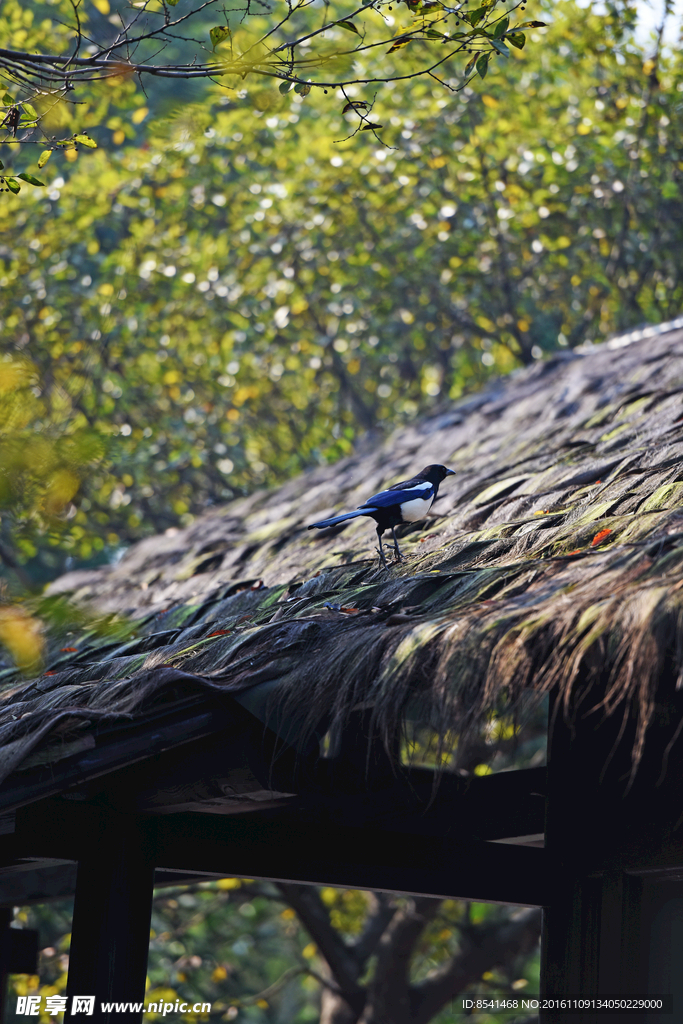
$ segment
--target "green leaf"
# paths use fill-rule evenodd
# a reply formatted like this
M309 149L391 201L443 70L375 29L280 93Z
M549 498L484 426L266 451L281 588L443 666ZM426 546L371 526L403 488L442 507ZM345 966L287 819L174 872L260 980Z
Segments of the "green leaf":
M474 66L477 59L477 54L470 59L464 70L464 75L467 76L470 72Z
M4 93L2 100L2 104L5 106L11 106L15 103L13 97L8 93Z
M513 33L509 33L506 38L511 44L517 48L521 49L524 47L526 40L526 35L522 32L515 32Z
M508 57L510 52L503 42L499 41L495 39L491 39L491 43L494 48L503 56Z
M428 29L424 34L426 38L438 39L440 40L444 39L443 33L438 32L432 29Z
M527 28L546 27L546 23L539 21L528 21L514 27L518 30Z
M93 149L97 148L97 143L86 134L81 133L73 136L73 141L77 142L89 148Z
M307 83L299 83L295 85L294 90L297 93L305 97L310 93L311 89L311 85Z
M509 26L509 17L504 17L495 25L494 32L494 38L500 38L504 35L507 30Z
M489 54L484 54L480 56L476 62L476 69L478 73L482 79L486 76L488 68L489 58Z
M20 191L20 186L14 177L9 177L5 179L6 184L10 190L15 194Z
M37 163L39 169L43 167L47 162L50 158L52 150L46 150L41 153Z
M210 30L210 37L213 48L215 50L217 46L227 38L231 37L231 30L226 26L216 26Z
M279 88L279 93L285 94L289 92L292 87L292 83L288 81L284 81L280 83Z
M41 187L45 187L45 183L41 181L37 178L29 173L23 172L17 175L18 178L32 185Z
M166 0L166 3L170 6L176 6L179 1L180 0Z
M25 115L32 120L38 120L38 114L33 106L30 103L24 102L22 104L23 110Z
M376 123L367 123L362 126L360 130L365 131L379 129L383 128L383 125Z
M367 101L357 100L349 100L345 105L342 110L342 115L352 110L359 110L362 108L367 109L371 106Z
M342 20L336 23L338 26L356 34L360 34L358 30L351 20Z
M486 13L486 7L480 7L471 12L470 11L469 20L470 24L474 27L482 20Z

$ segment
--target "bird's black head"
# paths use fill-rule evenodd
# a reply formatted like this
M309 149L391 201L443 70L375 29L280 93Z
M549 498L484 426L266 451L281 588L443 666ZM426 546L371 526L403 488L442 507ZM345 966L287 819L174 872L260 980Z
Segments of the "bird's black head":
M449 469L442 465L433 464L426 467L418 474L419 478L426 480L435 485L437 485L449 475L455 475L454 471Z

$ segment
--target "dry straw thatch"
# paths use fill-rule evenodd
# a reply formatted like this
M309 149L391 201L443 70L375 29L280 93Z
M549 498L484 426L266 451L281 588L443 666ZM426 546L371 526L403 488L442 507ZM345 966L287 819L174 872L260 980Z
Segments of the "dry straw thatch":
M124 612L138 621L138 637L121 645L86 636L69 642L78 650L62 654L59 639L47 674L20 685L6 673L0 713L3 776L18 768L37 747L60 757L66 737L81 737L104 717L128 715L144 720L150 708L191 693L261 693L296 730L341 720L357 705L370 706L385 736L394 735L407 708L413 707L443 732L476 726L501 700L514 701L527 691L560 693L567 704L595 689L608 713L634 712L637 722L634 751L638 757L659 686L680 687L683 670L683 323L581 352L556 355L389 437L384 443L335 465L315 469L270 492L260 492L207 514L186 529L139 542L115 567L65 576L51 587L102 611ZM432 462L454 468L428 521L403 530L401 544L408 561L381 571L376 566L373 523L362 518L334 531L308 533L307 524L336 511L356 507L368 495Z

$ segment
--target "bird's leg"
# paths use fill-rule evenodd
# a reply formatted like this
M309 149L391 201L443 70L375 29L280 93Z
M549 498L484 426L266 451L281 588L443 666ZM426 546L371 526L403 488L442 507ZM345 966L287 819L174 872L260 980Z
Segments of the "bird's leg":
M383 568L387 566L386 558L383 551L382 546L382 539L383 529L378 525L376 530L378 538L378 551L380 559L380 564Z
M395 532L395 529L392 525L392 534L394 542L394 548L396 561L401 562L403 561L403 557L400 551L398 543Z

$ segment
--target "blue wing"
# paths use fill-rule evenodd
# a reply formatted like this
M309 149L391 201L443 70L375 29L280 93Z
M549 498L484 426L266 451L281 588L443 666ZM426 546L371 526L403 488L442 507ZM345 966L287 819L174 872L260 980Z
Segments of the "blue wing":
M403 489L391 489L380 492L367 500L359 508L385 508L390 506L403 504L404 502L422 498L427 500L433 496L435 488L431 483L424 482L419 485Z

